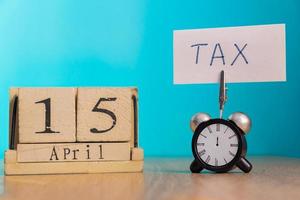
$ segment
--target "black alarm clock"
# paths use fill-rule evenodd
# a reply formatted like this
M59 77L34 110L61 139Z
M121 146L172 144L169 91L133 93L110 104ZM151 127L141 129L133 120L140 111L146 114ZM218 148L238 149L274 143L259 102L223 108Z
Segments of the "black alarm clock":
M226 172L237 167L246 173L250 172L252 168L251 163L245 158L247 150L247 143L244 135L249 132L251 125L251 120L245 113L237 112L231 115L228 120L223 119L221 118L211 119L209 115L205 113L198 113L193 116L191 120L191 128L194 132L192 140L192 149L194 160L190 166L191 173L198 173L204 169L216 172Z

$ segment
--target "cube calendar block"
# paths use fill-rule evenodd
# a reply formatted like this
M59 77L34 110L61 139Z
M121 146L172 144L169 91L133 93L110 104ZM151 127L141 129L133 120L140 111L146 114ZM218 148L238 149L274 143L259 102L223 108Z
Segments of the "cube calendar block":
M61 142L76 142L76 129L75 102L76 88L19 88L19 134L20 132L19 141L21 143L38 143Z
M10 137L10 149L5 152L5 175L30 174L49 174L72 173L129 172L137 172L143 170L143 161L144 157L143 150L138 146L137 119L137 92L136 88L14 88L10 90Z
M78 89L77 116L77 141L83 142L90 141L130 141L132 130L132 126L133 122L131 117L134 111L132 108L132 96L134 91L130 88L80 88Z

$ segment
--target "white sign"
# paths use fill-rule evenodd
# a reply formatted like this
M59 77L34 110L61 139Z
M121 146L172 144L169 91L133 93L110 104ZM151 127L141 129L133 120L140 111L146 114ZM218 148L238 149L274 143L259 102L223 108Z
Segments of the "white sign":
M226 82L257 82L280 81L286 81L286 67L285 44L285 24L276 24L274 25L245 26L239 27L218 28L187 30L176 30L173 34L174 84L181 84L208 83L214 83L219 82L220 71L225 70Z

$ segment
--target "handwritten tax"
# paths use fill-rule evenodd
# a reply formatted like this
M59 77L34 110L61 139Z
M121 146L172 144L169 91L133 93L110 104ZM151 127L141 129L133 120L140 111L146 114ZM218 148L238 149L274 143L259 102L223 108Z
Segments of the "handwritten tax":
M212 66L217 62L222 64L223 65L227 65L228 60L226 56L226 52L224 52L220 43L215 43L217 44L213 45L213 50L209 59L210 59L210 64L208 65ZM248 64L248 60L245 54L246 46L247 48L247 43L242 45L234 43L232 46L234 49L235 50L230 52L236 52L235 57L234 55L233 60L229 60L229 63L232 67L239 59L242 61L246 64ZM196 44L190 45L192 46L190 47L195 49L195 64L199 64L197 63L202 59L201 52L207 50L205 51L209 50L207 49L209 45L208 43L200 43Z

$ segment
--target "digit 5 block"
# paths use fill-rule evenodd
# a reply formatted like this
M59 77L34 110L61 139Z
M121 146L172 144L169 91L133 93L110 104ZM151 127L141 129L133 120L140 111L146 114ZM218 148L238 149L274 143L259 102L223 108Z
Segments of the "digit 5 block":
M76 88L20 88L18 92L19 94L19 139L20 143L37 143L60 142L76 142L76 127L75 106Z
M134 113L132 97L135 89L130 88L78 88L77 117L77 141L130 141L133 131L134 121L133 117Z

